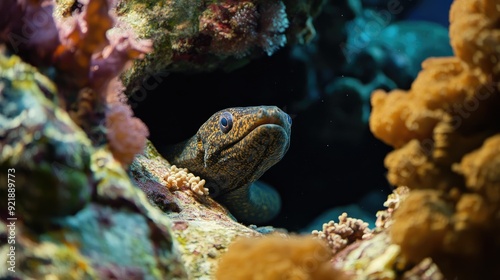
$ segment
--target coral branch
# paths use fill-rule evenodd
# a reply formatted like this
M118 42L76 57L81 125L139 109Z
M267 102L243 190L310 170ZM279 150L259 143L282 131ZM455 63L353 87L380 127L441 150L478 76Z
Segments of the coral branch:
M339 218L339 222L337 223L331 221L327 223L323 224L323 228L322 231L313 230L312 234L318 237L326 242L334 254L338 253L343 249L357 240L361 240L367 238L371 235L371 231L368 227L368 223L366 223L359 219L349 218L345 212Z

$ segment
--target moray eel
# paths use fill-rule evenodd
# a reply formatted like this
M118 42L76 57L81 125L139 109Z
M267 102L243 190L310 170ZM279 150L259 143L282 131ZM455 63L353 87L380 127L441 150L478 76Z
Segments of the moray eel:
M179 167L188 168L190 172L206 180L205 186L209 189L210 195L226 207L240 222L261 224L270 220L278 214L281 206L280 196L273 188L257 180L268 169L282 159L289 147L292 122L290 116L277 107L273 106L257 106L255 107L239 107L222 110L214 114L202 125L194 136L184 142L168 147L164 151L164 156L171 163Z

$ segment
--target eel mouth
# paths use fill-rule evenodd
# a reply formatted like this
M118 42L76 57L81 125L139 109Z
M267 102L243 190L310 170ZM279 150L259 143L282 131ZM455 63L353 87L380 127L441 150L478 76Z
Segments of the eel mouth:
M242 173L246 175L240 174L240 181L247 182L252 182L256 180L273 165L281 160L288 150L290 145L289 130L278 124L264 123L257 126L251 130L237 142L233 143L227 151L243 149L242 148L250 142L254 142L252 138L257 137L259 141L265 141L261 149L254 150L254 154L248 156L247 158L252 158L253 160L244 165L246 170ZM220 196L231 192L241 187L241 184L237 183L231 187L224 190L219 193ZM266 137L268 140L264 140Z
M285 134L289 137L290 135L291 130L290 128L291 124L286 124L287 120L284 120L283 117L277 116L264 116L259 119L255 121L247 131L239 140L243 139L258 128L262 128L267 129L265 128L274 129L278 129L278 128L282 129Z
M248 145L248 143L259 142L263 147L261 150L263 154L267 157L272 156L270 151L281 154L280 159L282 158L288 149L290 144L290 129L285 126L281 124L271 123L262 123L249 130L246 134L241 137L240 141L235 142L231 147L232 148L242 149L241 145Z

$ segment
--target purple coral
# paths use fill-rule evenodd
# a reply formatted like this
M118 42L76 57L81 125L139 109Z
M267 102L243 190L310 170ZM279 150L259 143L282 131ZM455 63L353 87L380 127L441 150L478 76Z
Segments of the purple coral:
M0 3L0 43L7 43L13 53L21 55L24 60L36 66L46 66L50 63L53 53L59 44L58 32L56 28L56 23L52 17L53 7L51 0L36 1L18 0L2 0Z

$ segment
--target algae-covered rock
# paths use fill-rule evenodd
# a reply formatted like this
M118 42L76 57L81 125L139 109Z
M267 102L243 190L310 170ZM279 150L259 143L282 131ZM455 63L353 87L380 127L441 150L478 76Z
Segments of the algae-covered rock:
M152 144L149 142L143 154L138 155L130 167L130 173L136 185L140 187L147 195L149 201L164 211L166 216L173 222L172 232L180 246L181 255L191 276L197 279L210 279L215 271L218 257L225 252L229 244L238 236L259 236L259 233L233 220L228 211L207 195L201 195L189 190L184 189L172 190L168 188L164 177L169 173L170 165L165 159L161 157Z
M178 243L171 236L172 223L167 217L149 204L143 192L134 186L120 163L115 159L106 146L93 147L86 135L55 102L55 88L50 80L15 56L2 55L0 57L0 141L1 145L0 164L2 170L9 170L0 176L3 182L10 180L10 184L1 184L0 191L2 197L13 198L7 206L7 198L0 204L3 210L0 225L0 235L2 239L0 276L22 279L40 279L50 277L54 279L121 279L132 276L142 279L184 279L188 277L178 252Z
M1 171L0 176L3 183L10 179L15 189L13 196L19 198L15 200L15 209L7 215L21 218L26 222L41 224L49 217L69 215L81 209L90 200L91 190L90 163L90 156L92 148L86 135L79 127L72 122L67 113L56 105L55 85L46 77L39 73L36 68L24 63L16 56L6 57L0 53L0 167L4 170L10 169L9 175ZM7 197L7 184L1 184L0 193L1 197ZM1 200L0 205L3 209L7 209L7 200ZM7 214L3 211L1 215Z
M124 35L153 41L154 51L140 61L135 61L134 66L122 75L123 81L126 86L133 89L144 79L166 71L197 72L221 69L231 70L245 65L252 59L265 55L271 55L288 42L308 42L315 34L312 20L319 12L323 1L291 0L287 1L277 0L268 1L256 0L234 1L222 0L204 2L195 0L117 0L113 11L117 16L117 25L110 31L110 35ZM79 12L81 5L74 0L58 0L54 13L60 22Z

